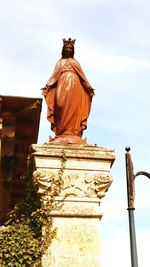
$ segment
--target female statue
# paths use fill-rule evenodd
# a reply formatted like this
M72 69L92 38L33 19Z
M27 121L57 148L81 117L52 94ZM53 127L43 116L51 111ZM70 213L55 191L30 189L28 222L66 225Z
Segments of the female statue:
M92 98L94 94L94 90L91 86L87 80L83 71L80 65L74 58L74 45L75 41L70 38L68 40L64 39L63 40L62 58L58 61L55 67L54 71L52 75L49 79L45 87L42 88L48 108L48 119L51 123L51 130L55 133L56 137L49 140L56 143L64 144L68 143L81 144L86 144L85 140L81 139L83 132L87 127L87 121L90 111L91 106Z

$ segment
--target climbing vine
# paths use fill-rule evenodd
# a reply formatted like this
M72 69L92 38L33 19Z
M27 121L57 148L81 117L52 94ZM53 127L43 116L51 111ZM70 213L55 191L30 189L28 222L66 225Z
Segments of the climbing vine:
M55 201L53 197L46 199L46 205L45 202L45 198L37 193L38 191L38 181L32 182L32 175L29 171L29 175L26 179L26 191L27 193L25 199L15 206L13 210L9 213L6 221L4 226L0 230L0 266L3 267L16 267L32 267L41 267L41 262L42 256L46 251L53 238L56 236L56 229L53 229L52 226L53 221L50 215L51 211L58 208ZM63 181L62 177L64 172L66 160L65 154L63 151L62 156L61 168L58 173L59 182L53 181L53 186L52 191L56 190L56 196L60 192L63 185ZM42 229L44 229L44 235L43 233Z

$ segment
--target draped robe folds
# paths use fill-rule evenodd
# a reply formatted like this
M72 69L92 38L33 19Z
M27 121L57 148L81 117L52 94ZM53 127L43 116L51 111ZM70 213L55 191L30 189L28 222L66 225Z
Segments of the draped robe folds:
M45 95L48 108L48 119L51 123L51 127L52 131L56 134L56 138L61 137L72 136L76 136L81 138L83 132L87 127L87 119L89 115L91 106L92 98L94 93L92 88L86 78L79 64L75 59L71 58L63 58L58 61L56 65L53 73L46 85L47 91Z

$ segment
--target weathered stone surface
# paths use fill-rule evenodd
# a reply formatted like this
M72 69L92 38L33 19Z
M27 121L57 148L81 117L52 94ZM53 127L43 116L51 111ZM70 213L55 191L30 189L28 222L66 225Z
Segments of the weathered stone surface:
M69 160L69 158L79 158L83 159L87 158L92 159L104 159L112 162L110 163L112 164L115 158L115 156L114 149L110 148L107 148L99 147L96 145L74 145L76 144L62 145L55 144L48 142L50 143L46 143L43 145L32 145L30 150L32 153L36 153L36 155L43 157L48 155L55 158L57 157L61 157L64 151Z
M53 241L45 256L43 258L43 266L46 267L52 266L55 267L85 267L100 267L100 228L98 219L80 218L54 218L54 224L57 228L57 237Z
M99 233L100 226L99 222L102 216L100 209L100 203L102 196L103 198L112 182L112 177L110 174L110 169L115 159L114 149L100 148L95 145L58 145L51 143L41 145L32 145L31 150L31 158L33 169L33 177L38 183L39 189L39 193L46 197L54 196L56 201L61 202L63 199L63 204L61 208L50 213L53 218L53 225L57 230L56 238L52 242L47 252L43 258L42 266L45 267L51 266L52 267L100 267L100 231ZM53 190L54 183L59 185L59 181L61 181L61 191Z

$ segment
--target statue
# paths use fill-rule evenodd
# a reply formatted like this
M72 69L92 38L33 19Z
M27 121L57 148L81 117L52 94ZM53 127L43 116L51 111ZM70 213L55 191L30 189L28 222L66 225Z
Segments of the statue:
M79 63L74 58L74 47L75 41L70 38L67 40L63 38L62 58L58 61L55 67L54 71L52 75L49 79L45 87L41 89L45 98L48 109L47 117L51 124L51 129L55 134L54 138L50 137L50 141L55 143L64 144L70 143L77 144L86 144L86 140L81 138L84 130L87 128L87 121L90 111L91 106L92 98L94 94L94 90L91 86L86 78L84 73Z

